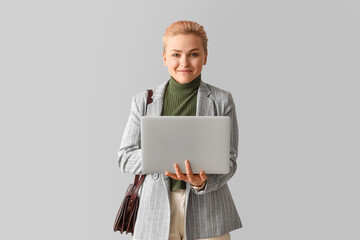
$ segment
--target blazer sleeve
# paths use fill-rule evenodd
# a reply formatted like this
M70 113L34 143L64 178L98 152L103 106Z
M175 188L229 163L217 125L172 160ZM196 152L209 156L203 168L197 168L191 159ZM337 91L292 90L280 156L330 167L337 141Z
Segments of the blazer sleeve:
M140 107L142 102L140 97L135 96L132 100L131 110L123 135L121 144L118 150L118 163L120 168L122 172L126 173L135 174L142 174L141 163L141 130L140 119L143 114L143 110Z
M231 93L227 92L225 100L225 105L223 109L223 114L218 115L230 116L230 127L231 131L230 136L230 169L228 174L207 174L207 181L205 186L203 190L198 191L193 188L191 188L194 193L201 195L209 192L214 191L222 187L234 174L237 168L236 160L238 155L238 140L239 136L235 105L232 97Z

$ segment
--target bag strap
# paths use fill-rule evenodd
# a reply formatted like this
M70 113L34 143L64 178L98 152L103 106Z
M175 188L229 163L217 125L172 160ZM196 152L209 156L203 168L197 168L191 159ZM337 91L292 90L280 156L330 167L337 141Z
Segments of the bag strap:
M134 185L135 189L133 190L137 191L140 187L142 184L144 180L146 175L135 175L134 181Z
M146 90L148 91L147 104L147 105L153 102L152 95L153 95L153 91L150 89Z
M141 185L142 185L142 181L143 182L146 175L135 175L134 181L135 191L137 192ZM148 91L147 102L146 106L153 102L152 96L153 94L153 90L151 89L146 90Z

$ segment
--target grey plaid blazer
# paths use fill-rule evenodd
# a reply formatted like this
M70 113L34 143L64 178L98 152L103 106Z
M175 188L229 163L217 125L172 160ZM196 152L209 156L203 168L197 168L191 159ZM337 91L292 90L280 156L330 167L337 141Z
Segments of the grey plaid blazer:
M197 98L197 105L196 116L229 116L231 120L230 172L227 174L207 174L207 183L204 189L200 191L193 190L187 182L186 189L185 233L186 240L190 240L215 237L228 233L231 231L243 227L228 187L227 182L235 173L237 166L236 161L238 154L238 128L235 107L232 97L230 93L205 83L201 81L198 91ZM169 177L160 172L153 174L147 174L142 186L138 214L133 237L137 240L169 240L170 218L170 205L169 198L170 194ZM153 116L160 116L162 111L163 99L168 81L163 84L154 90L153 98L153 102L146 107L147 91L140 93L133 97L130 115L126 126L118 153L119 157L118 162L122 172L133 174L142 174L141 161L141 136L140 117L144 115Z

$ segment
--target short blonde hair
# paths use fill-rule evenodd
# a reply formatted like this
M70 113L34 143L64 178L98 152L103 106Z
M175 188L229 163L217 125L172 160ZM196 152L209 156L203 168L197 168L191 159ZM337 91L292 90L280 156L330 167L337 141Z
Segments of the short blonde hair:
M163 36L163 51L165 54L166 50L168 41L170 38L175 36L179 34L193 34L201 38L201 42L204 49L205 55L206 55L208 51L207 48L207 44L208 40L206 32L205 33L204 27L197 23L192 21L188 21L182 20L181 21L177 21L171 24L166 30L164 35Z

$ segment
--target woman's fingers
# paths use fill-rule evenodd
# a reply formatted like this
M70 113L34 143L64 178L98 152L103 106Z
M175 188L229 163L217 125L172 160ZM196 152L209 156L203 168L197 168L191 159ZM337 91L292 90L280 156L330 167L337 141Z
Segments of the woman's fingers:
M186 180L186 176L182 173L180 167L179 168L178 164L175 163L174 165L175 171L177 177L182 180Z
M166 175L172 178L178 180L182 180L178 178L177 175L169 172L165 172L165 176Z
M179 180L183 180L190 183L194 185L200 185L205 181L207 180L207 177L204 171L203 170L198 174L193 174L190 163L187 159L185 162L186 174L183 174L178 164L174 163L175 174L171 173L166 171L165 174L166 175L174 179Z
M201 179L203 180L201 181L206 181L207 179L207 177L204 171L202 170L199 174Z
M187 159L185 162L186 173L190 181L194 180L193 179L193 174L190 163Z
M180 167L176 163L174 164L175 174L171 173L167 171L165 172L165 176L166 175L174 179L178 180L182 180L187 181L186 175L184 175L181 171Z

